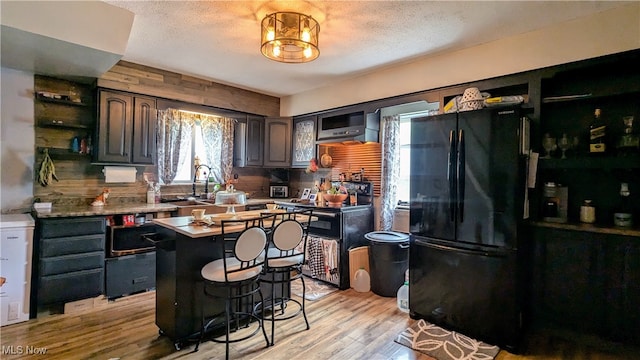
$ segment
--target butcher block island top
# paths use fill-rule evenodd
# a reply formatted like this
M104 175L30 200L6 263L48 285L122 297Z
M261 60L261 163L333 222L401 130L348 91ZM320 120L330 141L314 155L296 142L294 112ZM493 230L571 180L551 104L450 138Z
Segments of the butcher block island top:
M174 231L177 233L193 238L197 238L210 236L221 235L222 229L218 221L198 222L194 222L193 216L183 216L181 217L161 218L152 220L154 223L158 225ZM250 211L236 212L236 218L240 221L247 219L258 217L261 215L266 215L270 213L278 213L278 210L271 212L268 210L250 210ZM244 224L239 222L238 225L230 226L225 225L225 231L233 232L237 228L238 232L244 229ZM211 216L205 216L205 219L210 218L215 219L216 214L212 214ZM282 217L275 217L277 219Z

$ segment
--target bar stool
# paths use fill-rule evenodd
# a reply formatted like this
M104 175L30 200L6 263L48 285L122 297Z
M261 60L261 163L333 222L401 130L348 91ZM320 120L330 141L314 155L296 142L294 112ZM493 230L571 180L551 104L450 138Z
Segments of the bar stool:
M277 215L279 220L272 232L262 277L261 284L271 284L271 296L269 306L261 306L263 313L266 307L271 309L271 317L262 319L271 321L271 346L274 345L275 322L290 319L302 313L306 324L306 330L310 329L305 309L305 299L306 289L302 270L302 266L305 260L306 242L313 209L308 209L289 212ZM290 298L290 283L297 279L301 279L303 292L301 301ZM286 315L285 310L289 302L294 302L299 306L299 310ZM276 285L280 285L280 293L276 296ZM279 311L275 308L279 306Z
M269 341L263 323L262 317L255 314L253 307L255 294L259 295L260 304L264 301L260 286L260 276L263 271L268 234L273 226L275 215L267 215L240 220L221 220L221 234L214 239L222 258L207 263L200 272L204 282L203 298L201 302L201 333L194 351L198 351L199 346L210 327L220 324L219 321L223 314L226 328L224 340L214 337L210 341L226 343L226 359L229 359L229 344L247 339L256 334L261 329L268 347ZM210 297L214 302L224 300L226 308L223 312L207 317L205 313L206 303ZM252 332L236 339L230 339L230 333L249 327L252 321L257 322L257 328Z

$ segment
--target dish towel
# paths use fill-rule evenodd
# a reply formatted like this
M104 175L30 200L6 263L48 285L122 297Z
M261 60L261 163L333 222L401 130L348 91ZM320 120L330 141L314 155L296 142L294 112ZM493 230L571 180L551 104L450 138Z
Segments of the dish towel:
M315 277L324 277L324 263L325 263L322 244L322 239L313 236L309 236L307 240L307 252L306 256L309 268L312 276Z
M326 279L333 281L338 281L338 270L337 245L337 241L333 240L322 239L322 247L324 259L324 275Z
M338 253L338 242L335 240L322 238L309 235L307 239L307 246L305 256L306 259L302 269L308 269L312 277L333 282L339 281L339 272L338 268L339 264ZM296 249L302 253L303 250L301 245Z

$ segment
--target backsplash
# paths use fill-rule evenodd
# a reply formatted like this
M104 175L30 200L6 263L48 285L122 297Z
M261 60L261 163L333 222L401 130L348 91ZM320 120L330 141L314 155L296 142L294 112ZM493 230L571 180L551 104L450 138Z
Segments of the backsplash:
M55 161L56 167L61 169L72 168L79 171L71 173L67 171L61 170L58 175L60 181L46 187L36 184L38 191L34 200L41 202L51 202L55 205L88 205L106 188L110 189L108 204L145 203L146 199L147 184L144 180L144 172L155 172L155 166L137 167L136 182L132 183L104 183L104 176L101 171L102 166L89 164L83 167L82 165L69 160ZM234 173L239 175L236 189L246 192L250 198L268 198L268 188L269 184L266 170L262 168L234 168ZM169 200L191 196L193 192L192 183L187 184L161 186L161 197ZM204 191L204 183L197 183L196 188L196 195L200 196ZM212 184L208 189L212 190Z
M374 183L374 195L379 197L380 193L381 169L381 144L377 143L367 143L358 145L341 145L328 147L328 153L332 158L332 166L327 168L319 167L315 173L307 173L302 170L292 170L290 189L289 189L291 197L299 197L304 188L314 189L314 184L323 178L327 181L339 181L341 173L351 174L357 172L364 168L365 181L370 181ZM323 155L327 150L323 145L320 151Z

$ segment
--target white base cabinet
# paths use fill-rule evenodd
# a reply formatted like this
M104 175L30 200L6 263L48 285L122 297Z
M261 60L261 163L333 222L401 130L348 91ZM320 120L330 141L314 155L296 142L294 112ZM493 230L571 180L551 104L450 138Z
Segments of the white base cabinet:
M31 275L31 263L33 243L34 219L28 214L17 214L13 215L0 215L0 326L4 326L29 320Z

